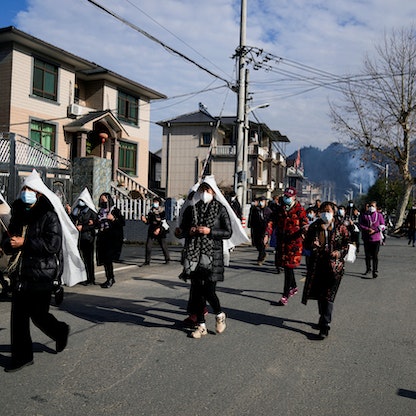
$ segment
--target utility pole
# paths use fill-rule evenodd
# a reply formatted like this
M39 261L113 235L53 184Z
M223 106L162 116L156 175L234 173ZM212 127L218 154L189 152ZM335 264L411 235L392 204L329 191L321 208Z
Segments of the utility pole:
M246 196L246 190L244 193L244 183L246 183L246 173L243 168L244 162L244 148L246 109L246 61L245 56L246 52L245 48L246 38L247 0L241 0L240 33L240 41L237 53L238 55L238 95L237 118L237 133L236 154L236 158L234 183L235 191L239 200L244 210L245 206Z
M249 88L248 89L249 77L249 72L247 67L245 70L245 86L244 109L244 128L243 151L243 165L242 172L243 170L242 179L242 197L239 201L244 208L247 202L248 180L248 162L249 138L249 134L250 130L249 123L249 112L248 104L249 98L248 94Z

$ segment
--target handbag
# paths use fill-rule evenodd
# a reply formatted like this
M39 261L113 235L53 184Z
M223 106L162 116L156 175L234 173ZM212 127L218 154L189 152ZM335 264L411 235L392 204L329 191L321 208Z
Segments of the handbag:
M348 251L344 259L346 262L350 263L354 263L356 259L356 246L353 244L349 243L348 246Z
M19 250L18 252L11 256L7 266L5 269L5 273L9 276L9 280L15 277L16 273L18 273L20 268L21 262L22 250ZM22 230L22 236L24 239L26 232L27 226L24 226Z

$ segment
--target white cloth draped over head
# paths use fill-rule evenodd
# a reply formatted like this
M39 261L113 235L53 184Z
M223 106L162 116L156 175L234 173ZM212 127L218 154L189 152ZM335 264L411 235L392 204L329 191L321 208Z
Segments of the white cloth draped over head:
M62 229L62 246L64 262L63 274L61 278L63 283L68 286L73 286L87 279L85 266L78 249L78 243L79 233L66 212L58 196L47 187L44 183L35 168L30 175L25 180L22 187L26 186L44 195L50 202L58 216Z
M195 184L191 189L193 190L196 186L196 190L203 183L207 184L212 188L215 193L215 197L218 201L224 205L229 215L231 222L232 230L232 234L231 238L223 241L224 251L227 251L241 244L249 243L250 241L239 219L222 193L218 187L215 180L214 175L210 175L203 178L200 183Z
M0 218L2 223L1 226L2 231L7 231L8 226L9 226L11 214L11 209L9 205L1 193L0 194Z
M97 210L95 206L90 193L87 187L84 188L84 189L75 200L74 203L71 208L72 212L76 206L77 206L79 201L81 200L85 202L86 206L87 206L92 210L97 213Z

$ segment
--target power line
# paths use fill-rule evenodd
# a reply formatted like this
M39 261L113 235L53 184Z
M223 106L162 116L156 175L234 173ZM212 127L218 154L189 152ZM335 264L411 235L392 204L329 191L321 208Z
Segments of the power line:
M87 1L111 16L133 29L164 48L168 51L178 56L191 63L210 75L223 81L227 84L229 88L233 88L231 82L224 78L216 74L210 70L201 65L192 59L161 41L147 32L140 28L136 25L132 23L108 9L93 0L87 0Z
M160 23L147 13L136 5L130 0L125 0L125 1L138 10L156 24L162 28L170 34L189 48L197 54L202 58L218 69L226 75L228 75L226 72L215 63L211 61L190 45L174 33Z

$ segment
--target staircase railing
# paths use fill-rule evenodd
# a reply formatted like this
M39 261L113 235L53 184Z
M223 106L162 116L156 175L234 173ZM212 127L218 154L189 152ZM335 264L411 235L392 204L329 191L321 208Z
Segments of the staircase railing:
M129 220L135 220L140 219L142 215L146 215L150 208L152 198L158 196L156 193L143 186L133 178L124 172L118 169L116 173L116 181L111 184L111 191L114 197L116 206L120 209L125 218Z
M55 153L43 147L41 144L21 135L7 132L8 133L0 133L0 163L10 163L11 156L15 158L13 162L17 165L26 165L34 167L39 167L61 169L69 170L71 167L71 161L62 157ZM14 143L15 151L13 155L12 148L11 148Z

